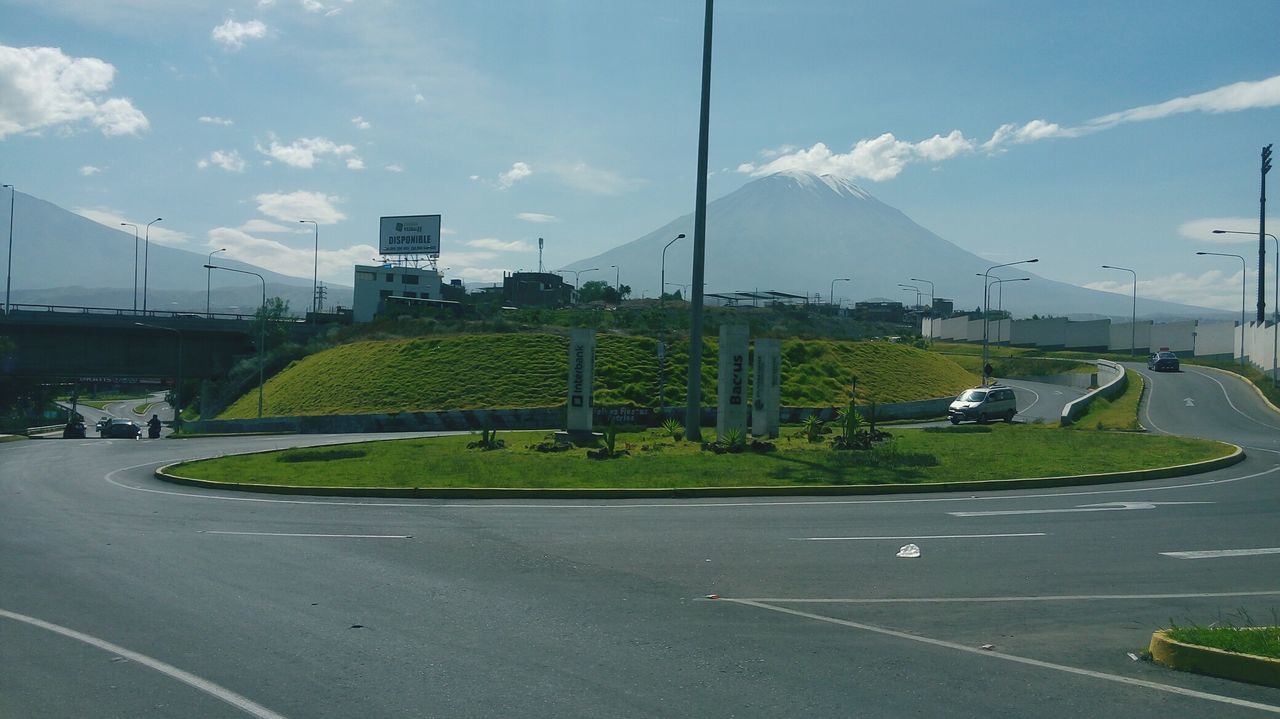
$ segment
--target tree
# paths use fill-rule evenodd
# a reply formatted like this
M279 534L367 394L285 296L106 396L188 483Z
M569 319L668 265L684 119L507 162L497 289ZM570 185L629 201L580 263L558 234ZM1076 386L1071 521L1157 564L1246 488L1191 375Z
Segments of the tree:
M606 286L603 292L603 298L606 303L618 304L631 293L631 288L627 285L621 285L618 289L611 286Z
M597 280L582 283L578 291L579 302L592 302L606 299L605 294L606 289L612 289L605 281Z
M265 331L266 351L283 343L287 336L288 330L283 320L290 315L289 302L279 297L271 297L266 300L266 305L258 308L255 314L253 330L255 338L263 331L262 322L266 323Z

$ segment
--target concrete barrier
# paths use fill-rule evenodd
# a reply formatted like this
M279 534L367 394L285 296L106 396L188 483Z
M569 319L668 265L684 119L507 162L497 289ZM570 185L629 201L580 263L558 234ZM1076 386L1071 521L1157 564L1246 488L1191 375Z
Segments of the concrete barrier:
M1068 426L1088 411L1090 405L1096 398L1101 397L1111 400L1123 394L1127 387L1127 377L1123 367L1116 363L1105 360L1098 360L1098 390L1065 404L1060 419L1061 426Z

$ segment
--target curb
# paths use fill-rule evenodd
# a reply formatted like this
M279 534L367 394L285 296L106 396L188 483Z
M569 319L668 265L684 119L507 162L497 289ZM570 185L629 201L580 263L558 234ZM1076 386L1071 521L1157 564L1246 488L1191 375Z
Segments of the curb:
M1183 643L1169 638L1165 630L1154 632L1148 649L1156 662L1173 669L1266 686L1280 688L1280 659L1230 652L1214 648Z
M1277 414L1280 414L1280 408L1271 402L1257 385L1247 378L1237 373L1215 367L1204 365L1189 365L1205 370L1222 373L1239 380L1255 391L1261 401Z
M1232 466L1247 458L1242 447L1228 444L1236 449L1231 455L1201 462L1152 469L1068 476L951 482L947 483L832 486L620 489L426 488L321 487L227 483L184 477L169 470L191 459L162 466L153 473L157 479L176 484L212 489L291 495L398 498L471 499L549 498L566 499L698 498L719 497L840 496L931 493L962 491L996 491L1068 486L1082 486L1151 480L1200 474Z

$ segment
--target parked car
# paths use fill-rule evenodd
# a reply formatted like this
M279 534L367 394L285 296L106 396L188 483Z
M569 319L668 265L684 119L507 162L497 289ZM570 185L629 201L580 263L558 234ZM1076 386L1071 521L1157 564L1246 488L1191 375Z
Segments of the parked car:
M114 419L111 415L106 415L99 419L95 424L95 429L100 435L103 433L104 429L109 422Z
M111 418L101 432L101 436L107 438L126 438L137 439L141 437L143 429L142 426L136 423L131 420L119 418Z
M86 426L84 422L79 420L73 420L66 424L62 433L63 438L86 438Z
M1167 348L1162 348L1160 351L1150 354L1147 363L1148 369L1155 371L1169 371L1176 372L1180 371L1180 363L1175 353L1167 350Z
M953 425L965 420L984 422L996 419L1011 423L1017 412L1016 399L1012 389L1000 384L966 390L949 406L948 417Z

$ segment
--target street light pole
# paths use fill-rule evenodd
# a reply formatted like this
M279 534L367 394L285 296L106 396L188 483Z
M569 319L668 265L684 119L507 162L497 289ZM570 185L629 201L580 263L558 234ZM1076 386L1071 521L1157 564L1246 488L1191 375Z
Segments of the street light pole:
M207 269L206 313L207 318L211 317L211 269ZM227 251L227 248L222 248L209 253L207 263L204 267L208 268L212 262L212 256L218 253Z
M918 282L927 283L929 287L930 304L928 310L930 322L929 326L930 330L928 340L929 344L932 344L933 319L932 315L934 310L935 297L934 288L934 282L919 278L908 278L913 282Z
M1245 258L1241 255L1201 251L1195 253L1202 256L1217 256L1234 257L1240 260L1242 264L1242 303L1240 329L1241 336L1240 355L1240 363L1245 365L1245 311L1247 299L1247 266Z
M175 332L178 336L177 370L173 404L174 410L174 425L175 431L180 431L182 422L181 415L183 405L181 401L181 397L183 374L183 340L182 333L178 328L166 327L139 322L134 322L134 325L146 328Z
M829 300L831 304L835 305L834 296L834 283L840 281L851 281L851 278L836 278L831 281L829 291Z
M983 274L984 278L983 319L983 337L982 370L983 384L985 387L987 374L986 369L988 365L989 307L989 294L990 272L995 269L1010 266L1038 262L1038 258L1031 259L995 265L990 267Z
M232 268L207 264L206 269L217 269L256 276L262 283L262 298L260 324L260 338L258 352L259 376L258 401L258 418L261 419L263 415L264 393L264 367L265 331L267 318L266 301L265 278L259 273Z
M575 275L574 287L575 301L576 304L576 297L579 287L578 283L580 274L583 273L593 271L598 271L599 268L587 268L589 269L577 270L573 270L565 269L557 270L557 272L573 272Z
M1266 236L1271 238L1275 244L1276 266L1274 277L1275 292L1273 306L1273 366L1272 371L1273 387L1277 386L1278 381L1277 364L1277 356L1280 351L1280 340L1277 336L1280 332L1280 241L1275 234L1267 233L1262 233ZM1239 234L1251 236L1255 233L1215 229L1211 233L1218 234Z
M620 269L618 265L610 265L611 268L615 269L615 290L620 293L620 273ZM619 302L622 300L619 293Z
M131 223L123 223L122 221L121 226L129 226L133 228L135 237L135 243L134 247L135 253L133 267L133 283L132 306L132 311L136 313L137 309L138 283L138 267L139 235L138 233L139 229L138 225Z
M7 316L10 311L11 274L12 262L13 236L14 212L16 192L14 185L5 184L0 187L8 187L11 191L11 198L9 224L9 232L7 258L6 287L5 300L5 312Z
M998 320L997 329L997 346L1002 342L1003 304L1003 283L1017 281L1030 281L1030 277L1023 278L997 279L991 282L992 285L998 285L998 314L1002 318Z
M686 411L685 431L688 439L695 442L701 441L701 380L702 336L705 272L706 208L712 56L713 18L713 0L705 0L703 56L700 103L699 139L696 180L691 290L690 342L688 352Z
M1136 357L1136 297L1138 280L1136 271L1132 269L1108 265L1103 265L1102 268L1126 271L1132 273L1133 277L1133 298L1131 320L1131 356Z
M313 258L313 295L312 312L314 316L318 311L317 303L318 291L318 222L313 220L299 220L300 223L308 223L313 224L315 231L315 248Z
M158 217L154 220L146 224L144 248L144 265L143 288L143 314L146 315L147 309L147 295L148 281L149 259L149 229L151 225L163 219Z
M659 291L660 306L664 305L665 285L665 255L668 248L678 240L685 238L685 234L680 233L665 245L662 252L662 260L660 278L660 293Z

